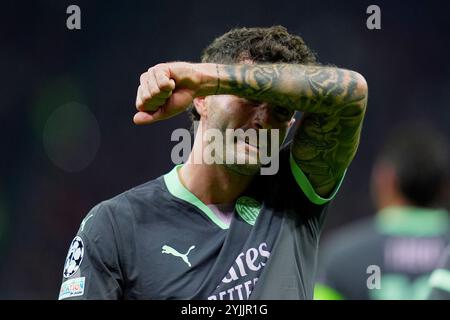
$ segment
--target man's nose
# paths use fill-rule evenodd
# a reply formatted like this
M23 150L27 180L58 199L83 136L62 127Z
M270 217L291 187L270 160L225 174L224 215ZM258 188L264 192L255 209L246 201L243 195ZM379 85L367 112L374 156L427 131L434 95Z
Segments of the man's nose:
M266 103L263 103L254 109L253 119L252 120L252 124L255 129L272 129L271 120L270 106Z

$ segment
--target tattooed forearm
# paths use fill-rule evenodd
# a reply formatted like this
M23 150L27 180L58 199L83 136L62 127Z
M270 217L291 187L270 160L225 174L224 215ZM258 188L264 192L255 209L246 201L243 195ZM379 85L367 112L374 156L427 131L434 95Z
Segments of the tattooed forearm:
M233 94L254 100L258 100L300 111L307 112L334 113L338 107L344 107L344 104L356 101L364 101L367 94L364 78L356 72L342 69L326 67L285 64L277 64L273 65L226 65L221 67L221 84L220 93Z
M277 64L273 65L238 65L221 67L221 93L232 94L259 101L263 101L290 109L304 112L302 121L296 132L292 146L292 155L302 170L307 176L318 194L326 196L332 191L355 155L358 145L367 99L367 85L364 78L359 74L353 71L328 67L295 65L289 64Z
M334 188L355 155L358 146L362 123L362 115L361 108L355 104L351 104L332 115L309 113L304 114L301 123L295 134L292 146L292 153L294 158L316 190L318 194L325 196L329 194Z

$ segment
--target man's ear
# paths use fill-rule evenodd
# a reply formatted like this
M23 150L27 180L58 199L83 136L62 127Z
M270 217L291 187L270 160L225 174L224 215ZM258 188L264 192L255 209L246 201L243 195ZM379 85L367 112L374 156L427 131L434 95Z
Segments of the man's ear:
M195 97L193 101L194 107L199 115L200 115L200 117L206 118L207 116L206 97Z

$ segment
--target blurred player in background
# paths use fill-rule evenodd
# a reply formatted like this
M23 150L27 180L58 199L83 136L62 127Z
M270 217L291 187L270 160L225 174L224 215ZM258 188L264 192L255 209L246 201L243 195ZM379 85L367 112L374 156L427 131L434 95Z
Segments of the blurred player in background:
M438 261L450 239L450 228L448 212L444 209L440 209L440 201L448 184L448 170L449 160L447 144L444 137L427 125L415 124L401 126L395 131L385 145L374 166L371 181L373 196L378 212L375 217L367 218L344 227L327 237L321 245L318 282L315 288L315 299L425 299L427 292L427 284L430 273L437 265ZM376 285L377 269L381 272L380 285Z

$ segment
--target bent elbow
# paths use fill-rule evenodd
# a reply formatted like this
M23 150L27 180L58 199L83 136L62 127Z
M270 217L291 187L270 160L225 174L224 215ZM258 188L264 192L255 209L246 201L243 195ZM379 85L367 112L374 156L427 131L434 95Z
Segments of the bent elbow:
M360 73L356 72L352 72L352 78L354 79L355 83L354 97L362 100L367 101L368 93L368 85L366 80Z

